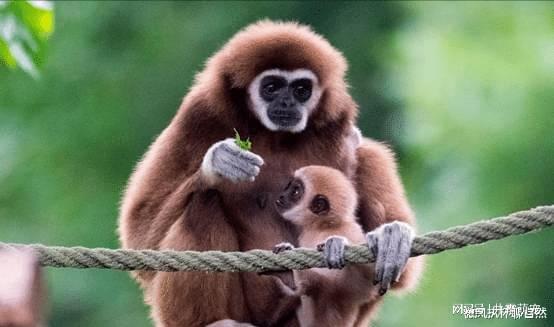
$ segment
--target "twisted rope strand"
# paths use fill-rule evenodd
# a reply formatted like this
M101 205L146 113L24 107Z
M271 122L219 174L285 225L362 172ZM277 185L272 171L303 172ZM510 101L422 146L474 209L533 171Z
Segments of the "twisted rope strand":
M150 250L111 249L97 248L47 246L39 244L28 245L4 243L0 242L0 249L30 249L36 253L42 266L74 268L98 268L120 270L189 271L233 272L243 271L258 272L295 269L296 270L318 267L325 267L322 254L316 250L301 248L276 254L266 250L253 250L245 252L198 251ZM507 216L455 227L440 231L431 232L415 237L412 245L411 256L431 254L519 234L554 226L554 204L514 213ZM347 263L368 263L376 260L366 245L347 246L345 257Z

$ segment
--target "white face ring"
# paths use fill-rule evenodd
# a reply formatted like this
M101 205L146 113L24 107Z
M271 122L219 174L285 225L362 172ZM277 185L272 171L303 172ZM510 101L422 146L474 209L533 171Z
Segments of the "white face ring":
M298 69L291 71L276 69L271 69L263 72L254 79L248 88L248 93L250 100L251 108L261 123L267 128L272 131L286 131L296 133L303 131L307 125L308 118L315 109L320 99L322 91L317 77L313 72L307 69ZM269 119L267 109L268 103L262 99L259 92L260 84L263 78L270 75L273 76L279 76L283 78L289 83L298 79L308 79L312 81L312 96L300 107L301 111L302 117L296 125L287 127L280 126L274 123Z

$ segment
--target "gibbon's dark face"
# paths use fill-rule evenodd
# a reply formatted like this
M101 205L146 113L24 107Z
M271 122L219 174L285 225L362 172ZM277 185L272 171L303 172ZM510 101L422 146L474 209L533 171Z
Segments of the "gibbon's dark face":
M285 188L281 193L276 201L276 205L277 211L281 213L290 209L300 202L304 195L304 185L300 179L294 179L289 182Z
M267 104L267 114L271 122L278 126L285 127L291 127L297 125L302 118L301 107L312 95L312 89L313 85L311 80L307 78L302 78L290 81L279 75L269 75L264 77L261 81L259 90L260 96Z
M323 216L330 212L330 203L328 197L322 194L317 194L308 199L304 198L309 195L306 191L304 184L300 179L296 178L291 181L288 184L278 197L275 204L278 212L287 216L291 219L295 219L290 215L304 215L302 212L307 208L311 213L317 216Z
M265 127L273 131L279 131L300 132L305 129L310 114L316 107L319 101L321 95L321 91L317 77L310 70L300 69L292 71L287 71L276 69L272 69L263 72L254 79L249 88L249 92L251 109Z

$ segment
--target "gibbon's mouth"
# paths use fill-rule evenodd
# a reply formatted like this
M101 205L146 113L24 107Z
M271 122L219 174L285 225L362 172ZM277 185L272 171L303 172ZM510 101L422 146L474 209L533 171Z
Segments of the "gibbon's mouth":
M275 202L275 206L278 212L284 211L283 210L285 206L285 204L282 198L278 198Z
M277 198L277 200L273 203L275 204L275 208L277 211L277 212L281 214L291 207L291 204L284 198L286 197L282 195Z
M272 122L280 127L292 127L298 124L301 120L301 115L296 111L275 110L268 113L268 116L271 121Z

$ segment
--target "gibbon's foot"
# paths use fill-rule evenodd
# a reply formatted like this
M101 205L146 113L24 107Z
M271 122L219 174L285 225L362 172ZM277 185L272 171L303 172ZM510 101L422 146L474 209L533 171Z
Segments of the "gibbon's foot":
M293 244L287 242L283 242L278 244L273 247L273 253L277 254L282 252L287 251L294 249L294 245L291 245Z
M224 178L236 183L244 181L254 181L256 176L259 174L260 168L264 163L263 159L259 156L249 151L241 149L231 137L212 145L205 155L201 166L201 170L211 183L216 183L219 178Z
M348 243L347 239L343 237L339 236L331 236L323 243L317 244L317 250L323 252L326 264L329 269L340 269L344 268L345 264L345 247Z
M382 225L377 228L373 231L366 234L366 238L368 246L376 259L375 264L374 281L374 285L380 284L379 291L379 295L384 295L390 287L392 282L397 282L406 265L408 259L410 255L411 247L414 236L414 230L409 224L397 221Z

